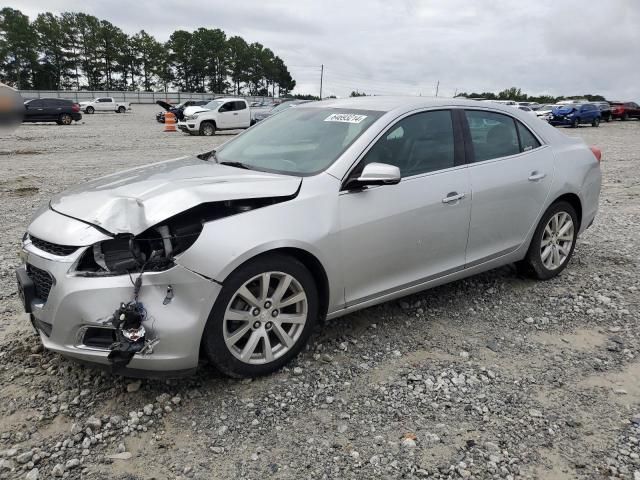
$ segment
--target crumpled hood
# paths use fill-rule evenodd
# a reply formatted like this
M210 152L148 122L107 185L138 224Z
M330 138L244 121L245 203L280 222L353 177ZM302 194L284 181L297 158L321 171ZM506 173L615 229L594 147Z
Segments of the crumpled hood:
M166 219L202 203L241 199L290 196L295 194L301 184L301 178L242 169L218 164L213 161L204 161L194 156L161 162L109 175L69 189L52 198L50 205L53 210L63 214L95 225L113 234L124 233L138 234Z
M184 109L183 113L185 116L189 116L195 113L203 112L205 111L209 111L209 109L208 109L203 106L191 106Z
M553 114L560 115L566 115L574 111L575 107L573 106L563 106L561 107L556 107L552 110Z

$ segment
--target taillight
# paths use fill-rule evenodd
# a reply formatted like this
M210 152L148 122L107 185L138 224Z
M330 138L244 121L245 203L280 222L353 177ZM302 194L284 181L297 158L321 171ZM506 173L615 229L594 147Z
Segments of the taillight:
M598 147L594 146L589 146L590 149L596 158L599 163L601 161L602 153L600 149Z
M72 106L72 111L75 112L80 112L80 108L79 104L75 103Z

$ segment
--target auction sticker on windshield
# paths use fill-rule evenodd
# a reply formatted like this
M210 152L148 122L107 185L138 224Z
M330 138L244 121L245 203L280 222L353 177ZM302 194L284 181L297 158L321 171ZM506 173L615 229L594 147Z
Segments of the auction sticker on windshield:
M368 117L365 115L353 114L345 113L340 114L332 114L323 121L328 122L334 122L355 123L359 123Z

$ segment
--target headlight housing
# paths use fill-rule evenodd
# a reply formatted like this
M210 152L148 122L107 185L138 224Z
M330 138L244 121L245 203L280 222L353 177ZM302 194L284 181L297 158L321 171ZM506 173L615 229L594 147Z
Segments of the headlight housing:
M181 219L176 217L158 226L153 227L136 236L130 234L118 235L114 238L97 243L88 248L82 255L72 270L75 274L87 276L99 276L118 275L146 271L161 271L166 270L174 266L174 256L183 252L191 246L197 239L203 228L203 223L197 220L189 219Z

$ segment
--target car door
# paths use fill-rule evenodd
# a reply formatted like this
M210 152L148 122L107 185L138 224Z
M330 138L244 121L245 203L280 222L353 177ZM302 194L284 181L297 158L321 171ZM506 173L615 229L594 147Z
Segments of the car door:
M40 99L36 99L29 102L28 107L28 111L25 113L29 121L34 122L45 121L45 108L44 101Z
M49 101L49 106L47 109L47 114L50 120L58 120L62 113L69 113L68 102L65 100L58 99Z
M245 101L239 100L234 102L234 126L237 128L244 128L249 126L250 122L250 112Z
M113 103L111 99L109 98L100 98L98 99L97 108L95 109L102 111L109 111L114 109Z
M473 194L468 246L466 254L466 266L471 267L512 252L522 244L535 225L549 194L554 174L554 157L551 148L545 145L520 121L504 113L467 109L464 116L467 122L467 148L471 186Z
M453 114L449 109L416 113L402 118L384 132L363 156L348 178L356 178L367 163L384 163L398 166L402 176L401 183L350 191L346 186L340 193L339 204L341 259L344 267L345 299L348 306L358 304L383 295L419 284L442 275L462 269L464 265L470 215L470 182L464 160L462 132L454 126Z
M234 101L227 101L218 108L218 113L216 117L216 125L218 129L231 129L235 128L235 119L238 115L234 115L234 106Z

